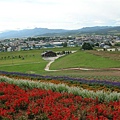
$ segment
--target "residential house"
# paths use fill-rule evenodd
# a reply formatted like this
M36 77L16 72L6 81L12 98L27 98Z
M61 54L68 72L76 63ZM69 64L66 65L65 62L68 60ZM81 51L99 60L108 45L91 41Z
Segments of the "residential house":
M51 51L47 51L43 53L40 55L43 57L56 57L57 55L55 52Z
M97 51L104 51L104 49L97 49Z
M107 48L109 49L105 49L108 51L116 51L116 48Z

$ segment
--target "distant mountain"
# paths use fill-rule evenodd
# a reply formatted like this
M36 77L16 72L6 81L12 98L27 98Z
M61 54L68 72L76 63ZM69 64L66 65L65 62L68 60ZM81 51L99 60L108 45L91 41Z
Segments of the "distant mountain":
M8 31L1 33L0 34L0 39L13 38L18 38L29 37L44 36L61 36L59 35L65 36L74 35L89 34L103 34L101 35L110 34L119 34L120 36L120 26L112 27L114 26L97 26L93 27L86 27L79 29L75 30L71 30L57 29L40 28L28 29L20 30Z
M116 35L116 34L120 35L120 26L112 27L114 26L96 26L94 27L85 27L80 29L74 30L70 30L65 32L59 33L47 33L42 35L45 36L72 36L73 35L74 36L84 34L89 34L104 35L108 35L106 34L111 35Z
M88 27L80 29L80 32L83 33L89 33L102 34L110 34L111 32L115 33L119 32L120 34L120 26L112 27L114 26L97 26L95 27Z
M31 37L38 36L49 33L49 34L52 33L61 33L66 32L69 30L59 29L54 29L40 28L33 28L35 29L30 29L16 30L7 31L2 33L0 33L0 37L1 39L12 38L16 38Z

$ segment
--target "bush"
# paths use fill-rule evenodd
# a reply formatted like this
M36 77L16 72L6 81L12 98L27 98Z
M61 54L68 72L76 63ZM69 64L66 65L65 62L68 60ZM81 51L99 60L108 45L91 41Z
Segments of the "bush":
M93 50L92 45L90 43L86 43L86 42L82 45L82 49L85 50Z

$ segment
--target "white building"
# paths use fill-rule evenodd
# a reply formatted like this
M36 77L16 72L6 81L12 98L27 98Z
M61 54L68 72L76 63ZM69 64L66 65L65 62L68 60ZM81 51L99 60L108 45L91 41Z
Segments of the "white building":
M108 48L107 51L116 51L116 48Z

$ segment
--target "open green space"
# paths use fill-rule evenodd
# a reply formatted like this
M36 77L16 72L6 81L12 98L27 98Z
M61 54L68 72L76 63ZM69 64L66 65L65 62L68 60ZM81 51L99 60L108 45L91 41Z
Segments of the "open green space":
M44 62L34 63L27 63L15 64L14 66L14 64L10 66L6 66L8 65L0 67L0 70L7 71L19 72L30 73L39 73L39 74L44 72L44 69L47 63L45 60Z
M73 51L78 49L80 48L75 47L77 48L70 47L72 48L65 47L67 48L55 48L35 50L25 51L9 52L1 52L0 55L0 70L9 71L23 72L28 73L37 73L41 74L45 72L44 69L46 65L49 62L44 60L43 60L41 56L41 53L48 50L51 50L55 52L58 51Z
M58 59L51 65L51 69L56 69L54 70L58 69L73 68L78 68L82 67L87 68L113 68L118 67L119 69L120 65L120 60L115 60L108 58L102 57L104 56L99 56L91 54L85 51L80 51L80 50L76 52L76 53L68 55L69 56L64 56L59 59Z
M61 76L70 76L83 78L90 79L106 79L115 80L119 81L120 79L119 71L108 71L104 70L96 71L89 71L71 70L52 71L44 71L44 69L48 61L43 60L41 56L41 53L47 50L58 51L74 51L78 50L76 53L67 55L62 57L58 59L53 63L51 65L50 69L55 69L53 70L60 69L77 67L92 68L111 68L115 67L120 68L120 59L113 59L115 54L116 58L119 58L119 53L109 52L107 52L113 55L113 57L112 58L108 56L106 58L106 54L99 54L101 55L90 53L92 52L84 51L80 51L80 48L78 47L74 47L68 48L68 47L66 48L45 49L35 50L26 51L12 52L1 52L0 55L0 70L5 71L10 71L27 73L31 73L44 75Z

